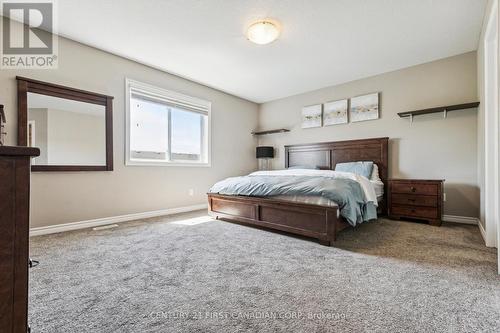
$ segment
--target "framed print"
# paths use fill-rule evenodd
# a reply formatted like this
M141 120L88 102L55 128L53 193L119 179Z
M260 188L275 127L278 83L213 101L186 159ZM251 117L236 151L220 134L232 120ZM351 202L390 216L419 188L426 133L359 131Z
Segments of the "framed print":
M314 105L303 107L302 110L302 128L308 128L321 127L322 125L322 104L316 104L318 105Z
M350 105L350 116L351 122L356 122L361 121L379 119L379 93L374 93L370 94L351 98Z
M323 104L323 126L327 126L339 124L343 124L348 123L348 99L343 99L345 100L341 100L329 102Z

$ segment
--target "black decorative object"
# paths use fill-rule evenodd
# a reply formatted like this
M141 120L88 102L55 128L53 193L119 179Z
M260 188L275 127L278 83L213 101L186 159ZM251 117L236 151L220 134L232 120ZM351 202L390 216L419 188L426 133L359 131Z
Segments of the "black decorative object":
M6 116L5 118L4 106L2 105L0 105L0 146L3 146L4 144L4 139L6 134L5 130Z
M262 170L270 170L271 168L271 164L272 160L274 157L274 148L271 146L260 146L256 148L256 157L259 161L259 169Z
M256 148L256 158L274 158L274 148L271 146L260 146Z

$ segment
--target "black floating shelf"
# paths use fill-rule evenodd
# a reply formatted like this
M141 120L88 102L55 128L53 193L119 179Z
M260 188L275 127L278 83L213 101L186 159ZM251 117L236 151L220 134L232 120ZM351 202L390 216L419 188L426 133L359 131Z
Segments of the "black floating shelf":
M269 134L282 133L289 132L290 130L282 128L280 129L269 130L263 131L253 131L252 134L255 135L265 135Z
M480 102L470 102L472 103L468 103L453 105L437 107L425 109L412 111L398 113L399 116L403 118L404 117L412 117L418 115L428 114L433 113L453 111L467 109L471 108L475 108L479 106Z

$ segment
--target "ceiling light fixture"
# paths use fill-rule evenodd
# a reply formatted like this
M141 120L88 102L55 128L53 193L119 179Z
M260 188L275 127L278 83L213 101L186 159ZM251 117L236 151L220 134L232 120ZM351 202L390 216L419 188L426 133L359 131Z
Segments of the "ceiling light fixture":
M247 38L254 43L261 45L270 43L274 41L278 38L280 34L280 30L276 24L268 20L261 20L250 25L247 31Z

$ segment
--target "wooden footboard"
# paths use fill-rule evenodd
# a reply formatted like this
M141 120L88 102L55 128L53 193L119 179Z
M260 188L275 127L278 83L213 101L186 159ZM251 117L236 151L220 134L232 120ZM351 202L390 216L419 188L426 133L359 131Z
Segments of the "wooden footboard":
M230 196L215 194L208 194L209 208L208 210L210 215L218 219L239 222L282 231L318 239L321 244L329 246L333 244L339 231L349 226L338 213L338 207L332 207L298 203L280 200L254 197L234 196Z

